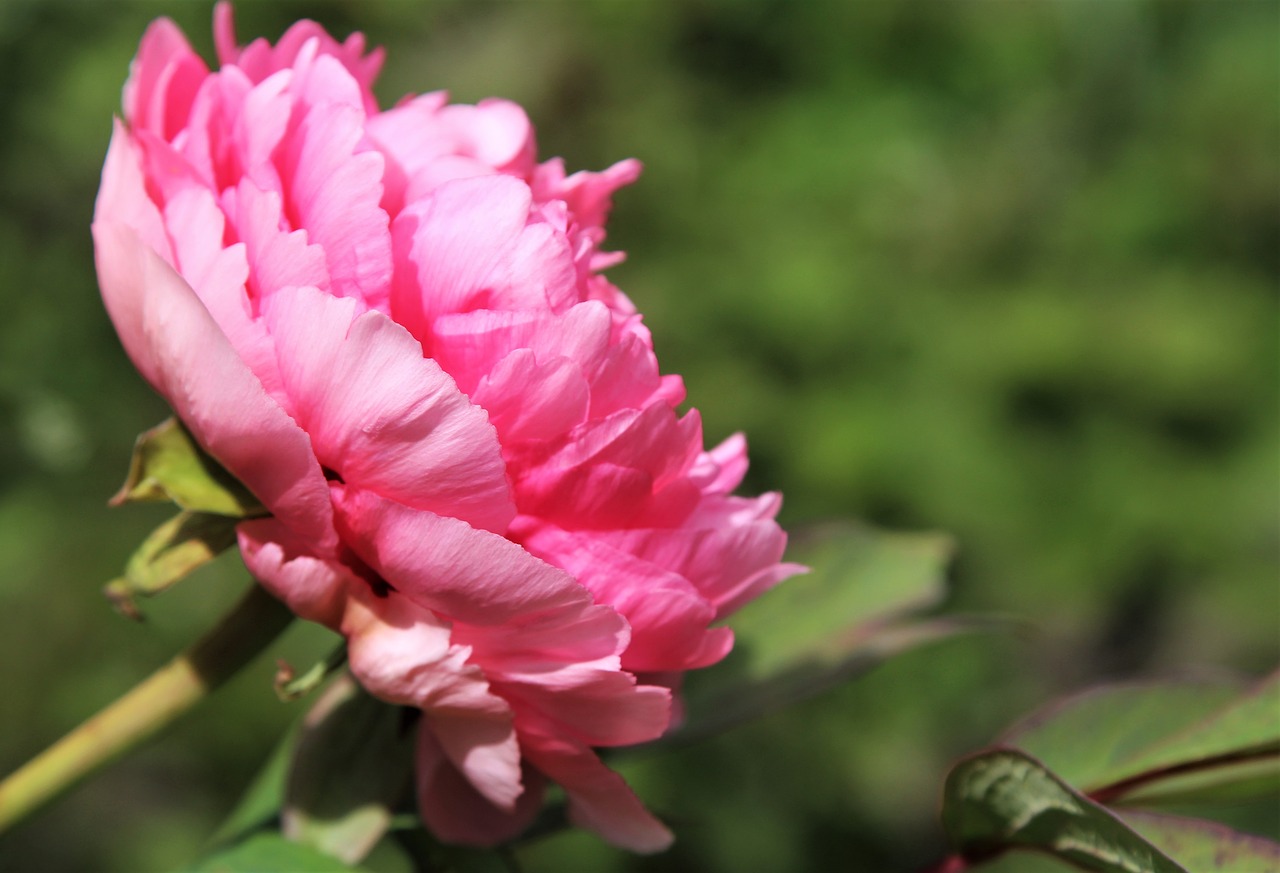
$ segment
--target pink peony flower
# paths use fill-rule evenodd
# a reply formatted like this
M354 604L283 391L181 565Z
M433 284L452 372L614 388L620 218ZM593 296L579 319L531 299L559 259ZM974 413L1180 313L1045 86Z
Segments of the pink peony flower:
M339 44L312 21L295 24L274 47L261 39L240 48L225 3L214 12L219 70L211 71L168 19L151 24L134 61L105 165L93 227L102 297L129 356L206 449L252 490L272 516L239 524L239 548L253 576L300 615L344 634L354 675L376 697L422 710L416 787L425 824L445 840L485 845L514 836L533 819L548 781L564 787L572 820L633 851L660 851L672 837L593 749L651 741L669 728L680 674L721 660L733 644L724 616L798 569L780 562L786 537L774 521L780 497L730 497L747 467L741 436L705 452L697 411L676 414L685 393L679 377L660 375L648 333L630 301L600 273L619 257L600 251L612 193L639 174L636 161L567 176L558 159L538 164L532 128L520 107L499 99L454 106L438 91L380 110L370 88L382 60L357 34Z

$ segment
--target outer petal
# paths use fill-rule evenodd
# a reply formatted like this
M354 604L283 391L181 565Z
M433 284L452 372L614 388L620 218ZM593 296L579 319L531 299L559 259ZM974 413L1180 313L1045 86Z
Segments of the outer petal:
M235 352L188 284L129 228L118 223L98 221L93 226L97 268L104 301L127 352L140 371L167 400L203 446L253 492L282 523L311 540L320 554L336 547L327 485L305 432L268 396L261 384Z
M351 585L364 585L363 580L356 579L346 567L336 561L318 558L309 552L311 544L299 537L274 518L242 522L237 528L240 551L248 571L269 591L302 618L338 629L345 609L345 600Z
M616 845L641 853L654 853L668 848L673 840L671 832L647 810L627 785L621 776L604 765L589 747L563 738L529 731L521 734L526 738L525 755L541 771L564 788L568 798L570 820L575 824L594 831Z
M417 792L419 811L434 834L447 842L484 846L495 845L517 836L532 823L541 806L547 779L526 765L520 779L525 788L510 808L500 808L479 792L446 754L429 723L424 723L419 731L417 750Z
M373 310L356 317L357 302L337 299L311 288L282 289L264 303L264 318L277 346L281 376L298 421L310 435L319 461L351 485L375 492L410 507L453 516L482 529L504 532L514 513L497 437L482 408L472 405L434 361L423 359L419 343L395 322Z
M493 694L481 668L468 663L469 647L453 645L449 623L404 597L393 594L380 596L367 587L352 586L340 628L348 640L348 656L351 669L365 688L383 700L485 722L510 718L508 703Z

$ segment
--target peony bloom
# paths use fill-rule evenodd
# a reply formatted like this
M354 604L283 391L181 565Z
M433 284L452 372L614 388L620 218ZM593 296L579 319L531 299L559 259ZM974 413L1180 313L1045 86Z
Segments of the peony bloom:
M313 22L297 23L276 43L236 44L228 5L214 13L219 70L211 71L172 22L161 18L148 29L133 64L103 173L92 230L104 303L130 357L206 450L249 487L272 515L239 524L239 547L251 574L295 612L344 634L354 675L374 696L423 711L417 747L417 797L425 824L445 840L485 845L514 836L532 820L549 781L564 787L572 820L633 851L659 851L671 836L593 749L651 741L670 727L680 674L721 660L733 644L722 618L797 569L781 562L786 537L775 522L780 496L733 497L748 462L740 435L706 452L697 411L675 412L685 395L679 377L660 375L648 333L630 301L600 273L619 257L600 251L612 193L639 174L636 161L567 176L559 160L537 163L532 127L520 107L497 99L463 107L434 92L381 111L370 89L382 58L356 35L339 44Z

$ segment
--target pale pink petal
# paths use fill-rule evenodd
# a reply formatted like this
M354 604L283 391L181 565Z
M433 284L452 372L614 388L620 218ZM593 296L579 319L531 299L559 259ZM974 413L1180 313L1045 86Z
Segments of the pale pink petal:
M384 52L379 47L366 54L363 34L355 33L339 44L317 23L307 20L296 22L282 37L274 47L264 39L258 39L241 50L235 36L232 4L223 0L214 7L214 39L219 60L225 67L233 64L240 67L256 81L261 81L276 71L291 67L309 42L315 42L316 48L312 50L336 58L360 86L365 109L370 115L378 111L371 87L381 68Z
M126 127L118 119L113 122L113 132L103 168L100 187L95 203L94 222L116 222L132 228L142 242L171 264L175 261L159 207L148 196L141 149L130 135Z
M223 196L223 206L240 240L244 242L248 261L251 267L250 286L254 299L261 302L283 288L306 286L326 291L330 285L323 247L309 243L306 230L285 230L281 197L274 191L261 189L246 178L236 188L228 189Z
M309 552L310 542L298 536L276 519L259 519L242 522L237 528L240 552L247 569L266 589L283 602L299 617L337 629L341 622L349 586L366 584L353 576L348 569L336 561L317 558Z
M539 166L533 180L534 195L541 199L558 199L566 202L577 223L585 227L602 227L612 207L612 194L619 188L632 183L640 176L642 164L634 159L620 161L602 172L578 172L566 178L562 161L557 157Z
M481 795L500 809L511 812L523 790L521 778L521 756L512 718L507 714L495 719L481 719L470 713L460 715L449 713L439 714L427 713L426 721L447 757Z
M285 209L294 227L307 229L309 241L324 248L333 294L358 298L371 307L385 309L392 270L389 218L379 205L384 160L379 152L358 150L363 131L364 110L342 95L344 86L355 88L346 70L330 57L322 56L298 71L290 87L305 108L299 125L284 142L279 156L281 176L286 188Z
M473 393L481 379L489 375L498 363L517 349L530 349L540 361L560 356L575 362L586 377L592 379L609 353L610 320L608 311L598 302L583 302L558 315L549 312L481 310L442 316L434 324L433 355L466 393Z
M261 500L278 519L300 534L311 537L320 554L335 547L327 487L306 433L269 397L255 376L237 355L188 284L128 227L108 220L93 223L97 269L105 304L125 348L143 376L164 396L202 445Z
M468 662L470 648L451 644L450 623L394 592L378 594L371 586L351 586L340 628L347 640L348 659L352 672L366 689L383 700L442 714L485 720L502 720L511 717L508 704L493 693L481 668Z
M347 482L412 507L451 515L485 530L504 531L514 514L497 437L482 408L472 405L434 361L422 358L419 344L403 328L375 310L356 316L357 302L335 298L309 287L280 290L264 303L264 317L278 350L282 382L294 405L294 415L310 436L319 462Z
M500 808L478 792L474 785L457 768L445 753L429 724L424 723L419 729L416 756L417 795L419 811L433 833L445 842L481 846L495 845L516 837L532 823L541 807L547 780L537 771L525 765L521 778L523 790L510 810Z

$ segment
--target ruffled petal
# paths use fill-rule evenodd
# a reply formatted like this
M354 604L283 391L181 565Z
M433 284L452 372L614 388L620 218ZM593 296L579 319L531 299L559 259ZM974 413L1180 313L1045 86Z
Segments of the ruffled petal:
M364 490L335 484L332 490L338 525L345 541L391 586L423 607L453 619L477 625L500 625L561 608L582 609L591 606L591 595L569 575L541 561L504 537L471 527L459 519L411 509Z
M364 584L338 561L318 558L309 552L311 544L275 519L259 519L243 522L237 526L238 542L242 558L251 575L300 617L337 630L341 622L350 585Z
M141 373L164 396L203 447L246 485L278 519L300 535L311 537L317 554L327 553L336 546L327 486L306 433L273 401L234 350L189 285L131 229L117 222L99 221L93 224L97 268L104 301L124 347Z
M357 301L334 298L312 288L283 289L264 302L264 318L278 351L281 377L299 423L310 434L318 461L350 485L375 492L409 507L450 515L485 530L504 531L514 513L497 437L482 408L472 405L434 361L422 358L420 344L401 327L374 310L357 316Z

